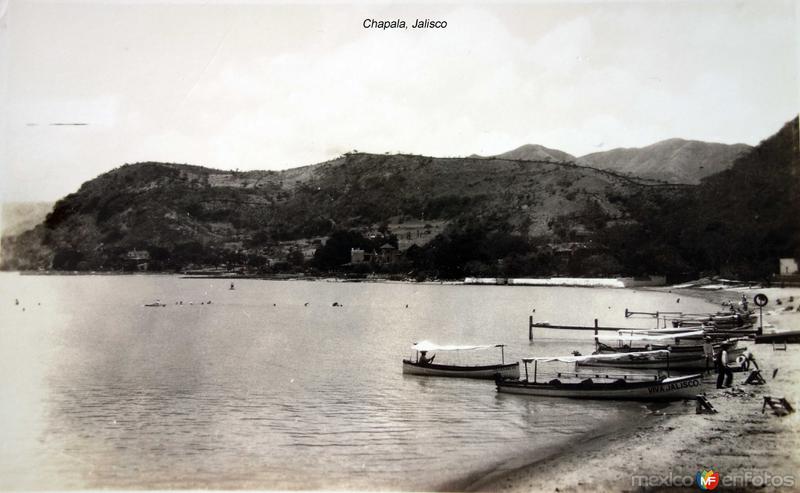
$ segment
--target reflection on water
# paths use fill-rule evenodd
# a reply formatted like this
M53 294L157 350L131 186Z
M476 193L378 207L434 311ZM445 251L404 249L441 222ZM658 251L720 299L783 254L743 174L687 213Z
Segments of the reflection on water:
M527 318L534 308L538 320L588 325L595 316L605 325L653 324L624 319L624 308L651 310L675 308L676 299L669 294L595 289L498 287L237 280L234 292L221 280L188 280L170 276L22 276L2 274L0 284L0 488L200 487L223 488L429 489L576 440L582 434L644 413L641 405L531 398L497 395L491 382L403 376L400 363L414 340L428 339L443 343L507 343L506 360L515 361L523 356L592 351L591 334L537 330L533 346L527 340ZM438 355L437 360L489 362L500 357L498 352ZM683 298L680 308L690 312L709 309L703 303ZM168 305L162 309L141 306L157 298Z

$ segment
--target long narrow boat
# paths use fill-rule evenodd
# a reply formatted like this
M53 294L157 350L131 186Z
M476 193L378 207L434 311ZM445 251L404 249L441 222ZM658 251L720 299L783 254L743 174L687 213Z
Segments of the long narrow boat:
M792 344L800 343L800 331L795 330L793 331L787 331L761 335L755 337L755 344L784 343L794 343Z
M496 378L497 392L548 397L559 397L589 399L635 400L651 401L693 399L701 390L702 383L700 374L675 377L654 376L640 380L629 379L625 376L614 377L598 376L577 381L564 381L553 379L546 382L538 382L536 368L539 362L550 362L557 361L571 363L579 363L594 360L614 359L617 355L592 355L586 356L527 358L522 359L525 368L525 380ZM534 362L534 381L530 381L528 375L528 364ZM647 356L652 352L643 352L637 354ZM658 353L667 351L654 351Z
M577 363L578 366L629 369L666 370L705 370L713 368L713 362L709 361L703 354L692 353L686 354L673 354L668 350L628 352L604 354L610 356L618 356L614 360L592 359ZM643 353L663 353L654 355L647 355Z
M403 373L407 374L427 376L450 377L485 379L493 379L498 375L504 378L519 378L519 363L504 364L504 349L505 345L501 344L468 346L464 345L439 345L426 341L413 344L412 348L416 353L415 360L403 359ZM492 348L501 348L501 363L490 365L469 365L435 364L431 362L421 361L419 354L423 352L439 352L484 350Z
M650 341L663 343L670 340L674 341L677 334L657 336L642 334L618 334L619 339L629 342L628 347L623 346L617 351L610 351L611 347L607 345L601 348L598 339L596 342L598 349L593 356L608 356L610 357L592 358L576 361L576 366L631 369L662 370L679 369L706 370L713 367L713 360L711 355L707 356L703 351L673 352L671 348L655 348L646 346L637 351L630 349L633 341L639 342Z
M596 353L611 353L634 352L668 349L672 355L681 355L712 356L705 354L706 348L703 340L712 340L711 336L705 336L703 331L675 332L670 329L642 330L634 329L630 330L620 330L616 336L608 337L595 337ZM712 345L714 354L718 354L723 350L727 351L729 355L742 353L746 348L739 347L738 342L743 338L730 338L728 339L717 339ZM611 341L616 341L616 345L612 345Z

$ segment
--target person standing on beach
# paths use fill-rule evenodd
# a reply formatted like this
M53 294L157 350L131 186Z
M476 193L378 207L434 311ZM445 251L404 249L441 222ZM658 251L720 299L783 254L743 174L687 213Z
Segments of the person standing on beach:
M719 389L724 387L729 388L732 384L733 374L732 370L728 366L728 354L726 350L722 349L717 360L717 366L718 374L716 387Z
M710 337L706 336L704 339L703 350L706 361L706 371L710 371L714 363L714 350L712 341Z

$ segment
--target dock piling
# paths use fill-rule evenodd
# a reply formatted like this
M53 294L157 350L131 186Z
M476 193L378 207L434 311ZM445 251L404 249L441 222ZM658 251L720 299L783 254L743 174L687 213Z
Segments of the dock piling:
M534 325L533 321L533 317L531 314L529 317L529 341L533 342L533 329Z

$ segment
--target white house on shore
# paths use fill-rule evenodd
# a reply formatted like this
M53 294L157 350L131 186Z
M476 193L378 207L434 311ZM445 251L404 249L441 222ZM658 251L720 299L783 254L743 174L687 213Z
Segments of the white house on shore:
M799 273L797 260L793 258L779 258L779 275L796 275Z
M134 265L137 270L144 271L148 270L150 258L150 253L146 250L140 250L132 249L127 252L125 256L128 262Z

